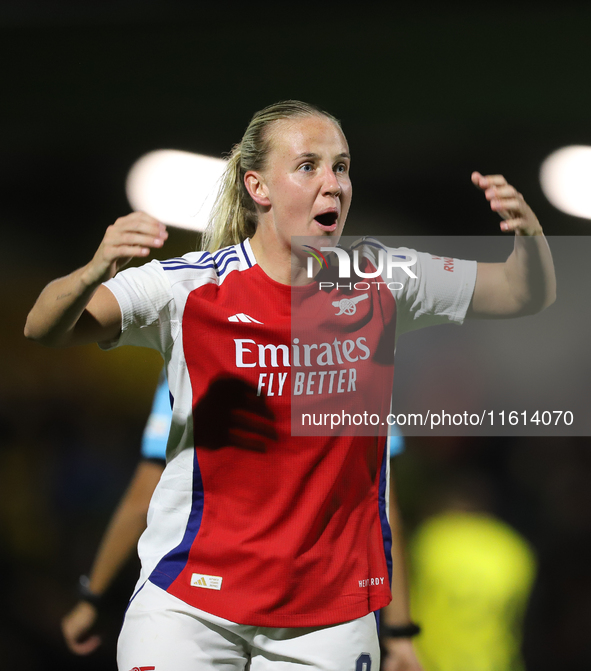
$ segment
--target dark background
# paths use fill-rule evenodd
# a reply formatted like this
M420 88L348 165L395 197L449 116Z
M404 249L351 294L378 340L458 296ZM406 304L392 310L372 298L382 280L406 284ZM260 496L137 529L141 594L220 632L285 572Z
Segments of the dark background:
M104 354L94 347L52 352L25 341L21 333L26 314L43 285L89 260L107 225L129 210L124 191L125 174L137 157L154 148L176 148L219 156L239 140L253 112L278 99L297 98L320 105L341 119L352 151L353 206L346 234L492 235L499 223L470 182L470 172L502 173L522 191L549 235L587 235L590 222L557 212L544 198L537 178L542 159L565 144L591 144L591 89L589 82L591 11L563 1L548 9L537 4L413 2L412 6L299 2L283 5L268 3L86 2L3 2L0 6L0 216L2 261L0 271L2 309L0 395L0 653L23 669L114 669L113 643L124 604L138 569L132 566L113 591L105 649L87 661L69 657L58 633L59 619L74 602L76 576L88 570L99 536L136 463L140 438L160 364L157 354L141 350ZM591 502L588 490L591 462L588 440L412 439L399 470L413 477L400 484L408 530L417 522L433 481L468 466L487 474L497 492L497 513L520 530L534 545L540 557L539 606L527 629L529 669L589 668L591 615ZM195 247L197 234L174 230L161 256L173 256Z

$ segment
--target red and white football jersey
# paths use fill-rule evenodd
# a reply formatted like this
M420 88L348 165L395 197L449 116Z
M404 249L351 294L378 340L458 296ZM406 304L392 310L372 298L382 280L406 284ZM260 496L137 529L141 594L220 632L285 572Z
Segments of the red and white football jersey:
M106 284L120 303L123 329L117 342L102 346L137 345L157 349L164 356L173 404L173 417L167 453L168 463L150 505L147 528L138 545L142 566L141 585L146 579L196 608L241 624L275 627L299 627L329 625L361 617L390 603L390 532L386 516L388 475L385 436L355 435L335 431L313 436L292 435L292 404L303 399L318 411L331 407L356 408L369 401L384 415L389 412L393 370L394 329L405 331L429 324L462 321L472 295L477 264L454 260L451 273L445 260L418 253L417 280L404 281L404 289L393 293L375 284L359 290L319 289L316 283L301 288L282 285L269 278L257 264L248 241L213 253L201 252L125 270ZM278 438L254 447L236 446L225 432L235 410L259 395L272 415ZM292 310L307 319L292 319Z

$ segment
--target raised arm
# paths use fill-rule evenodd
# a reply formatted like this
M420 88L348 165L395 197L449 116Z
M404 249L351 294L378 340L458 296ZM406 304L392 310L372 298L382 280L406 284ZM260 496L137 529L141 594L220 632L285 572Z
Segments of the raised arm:
M556 281L552 257L540 223L520 193L500 175L482 175L476 171L472 175L472 182L484 192L492 210L498 212L503 220L500 225L501 231L515 233L514 250L505 263L479 263L475 289L467 316L474 318L506 318L535 314L553 303L556 296Z
M165 226L145 213L135 212L117 220L107 231L93 259L86 265L67 276L57 279L45 287L29 314L25 326L25 336L48 346L59 347L111 340L119 334L121 326L121 313L118 303L110 291L100 285L110 278L133 258L146 258L152 249L161 247L168 236Z

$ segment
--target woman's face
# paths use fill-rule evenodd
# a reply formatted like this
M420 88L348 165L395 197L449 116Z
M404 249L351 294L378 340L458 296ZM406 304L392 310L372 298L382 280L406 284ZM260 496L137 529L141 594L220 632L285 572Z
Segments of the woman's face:
M336 244L344 227L352 196L352 187L350 177L350 156L347 142L340 128L326 117L318 115L277 121L273 124L270 134L271 145L265 169L262 173L261 189L268 202L265 215L259 223L273 226L280 242L290 244L291 236L325 237L327 245Z

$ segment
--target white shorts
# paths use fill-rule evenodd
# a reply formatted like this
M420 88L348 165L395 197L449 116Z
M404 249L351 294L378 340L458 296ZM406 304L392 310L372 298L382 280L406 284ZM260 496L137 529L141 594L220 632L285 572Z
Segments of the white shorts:
M187 604L148 581L132 600L126 614L118 644L118 671L367 671L379 671L380 661L376 619L373 613L352 621L330 626L303 628L275 628L240 625L204 612Z

